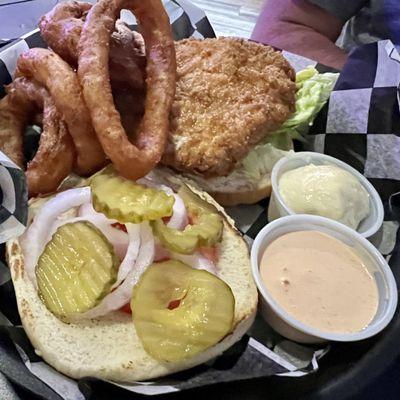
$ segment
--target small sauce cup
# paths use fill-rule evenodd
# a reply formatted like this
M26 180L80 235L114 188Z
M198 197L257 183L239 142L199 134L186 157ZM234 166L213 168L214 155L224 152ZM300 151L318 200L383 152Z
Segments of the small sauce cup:
M292 156L283 158L276 163L271 174L271 181L272 191L268 211L268 220L272 221L278 218L288 215L295 215L296 213L290 209L281 196L279 188L279 181L281 177L285 172L311 164L318 165L334 165L347 171L357 178L361 185L365 188L369 195L370 211L369 215L361 221L356 231L366 238L371 237L378 232L382 225L384 217L384 211L382 202L378 193L369 181L361 174L356 170L347 164L335 158L324 154L311 152L298 152Z
M378 333L386 327L391 320L396 309L398 299L396 282L389 266L377 249L364 237L349 227L330 219L318 216L299 214L280 218L270 223L261 230L254 241L251 252L252 271L260 296L259 307L262 316L271 327L283 336L301 343L318 343L326 341L351 342L366 339ZM363 261L366 267L377 284L379 300L376 314L368 326L361 330L353 333L343 333L327 332L316 329L307 325L288 314L270 294L262 280L259 269L262 256L266 248L277 238L288 233L297 231L318 231L334 237L352 248Z

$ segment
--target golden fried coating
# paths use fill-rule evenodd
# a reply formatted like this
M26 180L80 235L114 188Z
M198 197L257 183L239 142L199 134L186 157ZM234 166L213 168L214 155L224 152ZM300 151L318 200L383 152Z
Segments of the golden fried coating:
M172 109L169 142L162 162L179 170L210 176L218 176L227 175L239 160L246 156L249 150L269 133L277 129L290 115L295 109L295 72L280 53L267 46L241 39L231 38L199 40L189 39L176 42L177 72L177 83L175 101Z
M84 23L92 4L70 0L58 4L40 19L39 26L42 37L50 48L75 69L77 67L78 57L78 44ZM119 19L115 25L115 30L111 36L110 45L109 61L110 77L113 88L124 88L128 86L132 89L138 89L143 90L145 83L145 68L146 64L143 37L138 33L133 31L124 23Z

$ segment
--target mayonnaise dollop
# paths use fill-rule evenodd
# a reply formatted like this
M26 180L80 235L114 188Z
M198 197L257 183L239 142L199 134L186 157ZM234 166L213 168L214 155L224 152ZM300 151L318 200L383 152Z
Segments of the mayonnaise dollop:
M370 213L369 194L356 177L349 172L334 165L317 165L311 164L284 173L279 180L279 190L283 200L288 207L294 212L298 214L312 214L326 217L342 223L356 230L362 220Z

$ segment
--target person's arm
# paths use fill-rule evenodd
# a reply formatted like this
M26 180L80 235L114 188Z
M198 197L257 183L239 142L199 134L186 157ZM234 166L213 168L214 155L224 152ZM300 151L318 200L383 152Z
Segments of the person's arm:
M339 36L344 23L344 21L321 8L305 0L267 0L264 6L252 35L251 39L310 58L326 65L341 69L346 60L347 56L345 52L336 46L335 42Z

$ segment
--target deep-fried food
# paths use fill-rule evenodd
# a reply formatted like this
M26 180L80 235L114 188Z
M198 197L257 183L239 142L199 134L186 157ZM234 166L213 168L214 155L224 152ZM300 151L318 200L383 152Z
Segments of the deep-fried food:
M42 125L42 131L39 146L34 158L28 163L26 173L29 191L29 195L33 196L54 191L60 184L70 173L72 169L75 157L75 152L73 143L71 137L68 132L66 125L57 109L53 100L47 90L39 85L34 81L23 78L16 78L11 85L7 88L8 95L18 106L21 110L25 107L28 112L30 107L28 103L33 104L39 110L43 110Z
M7 87L7 95L0 103L2 127L5 122L5 131L1 128L1 142L0 146L7 155L14 160L18 160L18 165L23 169L23 139L25 127L39 110L43 111L42 126L42 132L38 149L33 160L28 163L26 173L30 196L51 192L55 190L66 176L71 172L74 161L74 147L66 126L57 110L53 100L47 90L39 85L35 81L21 77L14 80L12 84ZM17 158L13 157L4 141L4 132L11 133L14 141ZM6 114L8 118L3 118Z
M56 54L50 50L38 48L33 48L21 54L17 62L17 69L16 76L24 76L33 78L46 88L49 92L58 110L67 124L68 130L72 137L76 150L76 170L79 174L86 175L95 172L105 164L105 155L93 129L88 110L84 101L77 77L69 65Z
M73 140L76 150L77 157L76 162L76 170L79 174L86 175L94 172L104 165L105 161L105 155L93 129L91 122L89 113L83 98L77 77L69 65L56 54L50 50L39 48L33 48L21 54L18 59L16 76L24 76L33 78L46 88L53 99L56 106L66 123Z
M88 3L72 1L67 1L56 5L53 9L43 16L39 22L39 27L41 35L46 42L48 46L70 65L76 68L77 62L77 48L83 24L87 13L90 9L92 5Z
M128 88L136 90L145 90L146 62L145 49L142 35L130 29L126 24L117 19L115 26L115 31L112 33L110 43L109 68L111 84L113 88Z
M61 118L50 96L44 103L44 109L42 131L40 139L40 144L34 158L28 163L26 172L29 194L31 196L50 193L56 190L63 180L71 173L75 159L75 149L72 140L65 123Z
M92 5L87 3L72 1L69 1L57 4L54 8L42 17L39 23L39 27L43 38L46 42L56 53L73 67L77 67L78 57L78 44L82 29L86 16ZM110 44L110 52L109 65L111 82L113 87L128 87L136 89L144 89L145 67L145 56L143 40L140 34L132 31L121 21L117 21L115 29L111 37Z
M169 123L168 118L175 91L175 54L174 47L169 19L160 0L153 0L143 3L138 0L123 1L119 0L112 2L105 0L100 0L89 12L81 36L79 47L78 75L83 89L84 96L90 110L94 126L105 151L119 172L127 178L136 179L145 175L158 163L164 150ZM144 116L136 139L137 147L130 143L122 126L120 117L114 106L107 70L108 47L104 45L114 28L114 23L122 8L130 9L136 16L146 44L147 62L147 90Z
M134 142L136 133L139 130L140 124L144 114L145 100L145 91L138 91L124 90L113 90L113 97L116 109L119 113L121 118L121 122L130 141Z
M91 115L94 127L105 152L119 172L125 177L131 179L137 179L147 174L160 160L164 150L169 128L169 114L175 91L175 76L176 72L175 51L169 19L160 0L149 0L145 2L138 0L101 0L92 7L87 16L81 35L79 45L78 76L83 90L83 94ZM103 44L108 42L120 12L124 8L131 10L137 18L146 45L147 67L147 91L145 105L145 112L136 140L137 147L130 142L122 125L120 116L115 107L108 77L108 59L109 47Z
M12 103L9 96L6 96L0 100L0 149L17 165L21 168L24 168L23 140L23 136L21 133L24 129L27 118L24 111L16 104Z
M167 149L163 162L179 170L210 176L220 176L228 174L234 167L237 162L247 155L248 151L266 135L280 126L294 110L295 100L294 71L280 53L267 46L235 38L220 38L216 39L196 40L190 39L176 42L177 69L177 84L175 101L172 108L171 127Z

